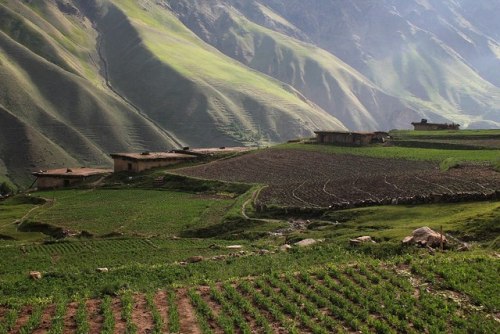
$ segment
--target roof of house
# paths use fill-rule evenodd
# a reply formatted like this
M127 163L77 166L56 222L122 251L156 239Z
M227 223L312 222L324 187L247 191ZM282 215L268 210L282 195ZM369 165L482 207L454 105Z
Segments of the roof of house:
M314 131L314 133L319 134L334 134L353 135L375 135L375 133L373 132L358 132L340 131Z
M63 168L48 170L44 170L36 171L31 174L38 177L64 177L81 178L95 175L99 175L106 174L114 172L109 169L103 169L80 167L75 168Z
M243 152L255 149L255 147L220 147L218 148L200 148L190 149L189 151L191 152L204 154L225 153L239 152Z
M193 159L193 155L186 154L167 152L147 152L143 153L115 153L111 154L111 158L123 158L129 160L141 161L154 160L166 160L189 159Z

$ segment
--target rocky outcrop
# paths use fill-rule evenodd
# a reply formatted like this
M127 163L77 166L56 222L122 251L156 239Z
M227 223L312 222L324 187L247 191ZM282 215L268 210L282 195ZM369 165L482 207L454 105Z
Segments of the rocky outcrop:
M405 237L402 242L404 244L413 244L418 245L423 247L427 247L436 248L441 246L442 243L444 247L447 243L447 240L445 236L433 230L428 227L422 227L413 231L411 236Z

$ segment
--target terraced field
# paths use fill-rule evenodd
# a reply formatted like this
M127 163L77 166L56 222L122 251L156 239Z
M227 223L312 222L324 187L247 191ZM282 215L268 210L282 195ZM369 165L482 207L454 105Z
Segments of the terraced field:
M349 207L400 203L407 204L466 201L497 198L500 187L500 174L484 164L470 164L444 172L439 169L437 162L380 158L342 154L332 154L302 150L274 149L261 151L232 159L220 161L205 165L177 170L180 174L210 179L267 184L269 186L263 190L257 200L257 206L275 205L289 207L345 208Z
M0 332L5 333L284 333L441 333L494 333L499 327L494 315L499 306L492 295L469 289L472 285L470 281L450 278L457 270L457 266L440 266L444 258L439 258L434 263L390 264L374 261L342 266L330 265L298 273L269 274L255 277L182 288L167 287L148 293L134 293L129 290L123 291L118 295L93 299L79 298L75 300L59 299L55 303L26 306L0 307ZM494 279L498 270L498 261L491 258L479 257L460 264L458 270L481 271L485 289L491 293L499 292ZM448 290L443 283L454 282L454 291Z

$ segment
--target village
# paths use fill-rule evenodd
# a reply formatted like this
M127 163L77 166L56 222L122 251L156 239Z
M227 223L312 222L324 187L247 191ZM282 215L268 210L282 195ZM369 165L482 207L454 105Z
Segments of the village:
M36 188L41 190L70 187L93 182L102 177L115 173L125 172L132 173L139 173L150 169L170 166L187 162L201 161L207 158L245 152L256 149L252 147L235 147L201 148L192 149L188 147L163 152L119 153L109 154L113 160L113 169L81 167L66 167L48 170L41 170L31 173L36 179ZM362 146L385 143L390 139L389 133L384 131L364 132L338 131L315 131L314 143L353 146ZM414 131L459 130L459 124L431 123L424 119L419 122L413 122Z

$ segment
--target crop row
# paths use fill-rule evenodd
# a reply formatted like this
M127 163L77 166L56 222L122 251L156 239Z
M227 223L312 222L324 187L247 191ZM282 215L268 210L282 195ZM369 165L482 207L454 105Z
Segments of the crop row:
M137 294L125 290L118 298L107 296L97 301L81 299L70 304L66 299L57 300L56 305L0 308L0 333L30 333L38 328L52 334L65 333L70 325L77 334L90 333L96 331L107 334L115 332L119 328L128 333L144 332L147 327L152 333L191 331L188 327L197 328L203 333L263 333L268 334L277 332L326 334L354 332L373 333L438 333L442 332L465 333L494 333L498 326L485 310L465 307L425 286L413 286L408 277L400 274L391 267L382 266L378 261L340 267L331 264L309 272L279 274L273 273L252 278L203 286L157 293ZM462 282L464 290L471 284L459 279L453 281L450 275L453 271L451 264L441 271L438 281L447 280L455 284ZM487 280L493 280L494 271L499 268L480 261L471 265L478 270L487 273ZM425 268L415 261L412 265L413 272ZM434 275L438 272L438 268L431 268ZM177 308L182 304L182 312ZM493 267L489 272L487 266Z
M0 334L20 333L27 334L36 331L51 334L62 334L70 331L79 334L86 334L98 332L104 334L111 334L122 328L128 333L144 332L144 319L151 320L147 326L152 333L163 333L168 329L168 333L177 333L181 332L180 323L180 317L178 307L179 300L178 293L173 289L165 293L159 292L157 294L149 293L145 295L137 294L127 291L117 298L107 296L97 300L90 300L79 297L76 302L69 303L65 298L57 298L54 304L48 305L43 304L22 307L16 306L0 307ZM145 301L143 305L137 301Z
M49 244L39 245L32 245L24 248L24 250L31 253L52 254L68 254L85 252L122 251L146 249L156 248L152 243L144 239L112 239L110 240L102 240L63 242L57 242Z
M369 265L360 265L342 269L330 267L310 273L278 275L274 274L243 281L236 285L226 284L210 286L208 295L204 289L191 291L190 295L205 333L221 331L225 333L250 333L258 325L262 332L271 333L273 328L283 328L289 333L335 333L354 332L397 333L446 332L470 332L489 333L495 330L496 324L485 313L461 309L458 304L420 288L414 288L406 277L401 276L391 270Z

